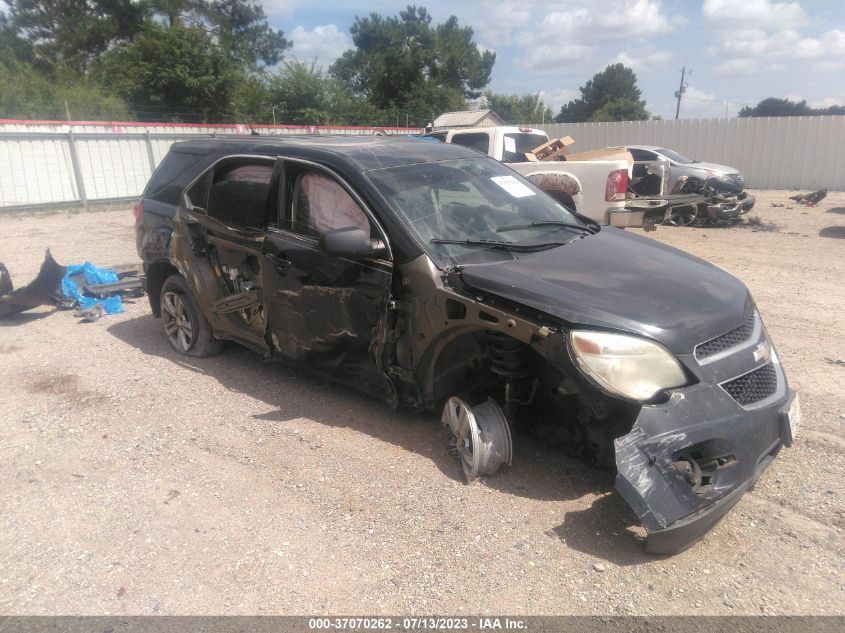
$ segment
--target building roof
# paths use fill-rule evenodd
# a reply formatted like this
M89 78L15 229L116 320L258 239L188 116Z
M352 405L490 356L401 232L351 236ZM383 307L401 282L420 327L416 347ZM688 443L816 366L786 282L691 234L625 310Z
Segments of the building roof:
M491 109L486 109L482 110L473 110L449 112L444 113L437 117L433 123L433 128L456 127L475 127L484 119L490 116L496 121L496 125L504 125L504 121Z

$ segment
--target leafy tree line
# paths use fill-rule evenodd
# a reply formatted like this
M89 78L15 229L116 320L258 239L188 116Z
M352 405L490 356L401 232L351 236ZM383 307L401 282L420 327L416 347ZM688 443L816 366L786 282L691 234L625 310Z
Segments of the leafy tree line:
M8 0L9 12L0 17L0 117L63 118L69 110L73 118L129 118L193 122L234 121L271 123L313 124L423 125L439 112L466 107L466 97L476 97L489 82L496 54L478 49L472 29L460 25L455 17L435 25L425 7L409 6L396 16L384 17L376 13L357 18L350 29L354 45L325 72L314 63L284 59L291 45L282 32L270 26L262 8L245 0Z
M246 0L6 0L10 11L0 17L0 118L56 118L135 119L152 121L286 123L297 124L424 125L441 112L467 108L467 99L484 95L488 103L507 123L521 124L552 120L553 114L537 94L498 94L487 90L497 55L476 45L472 28L460 25L454 16L436 25L426 8L410 5L393 17L374 13L356 18L350 29L353 46L325 71L315 63L286 59L291 44L282 31L271 27L261 7ZM581 90L581 97L565 105L555 119L559 121L640 119L648 117L633 71L618 63L595 75Z
M845 115L845 105L835 105L825 108L813 108L807 105L806 101L794 102L788 99L774 98L768 98L761 101L754 107L746 106L741 109L738 116L743 117L801 116L840 115Z

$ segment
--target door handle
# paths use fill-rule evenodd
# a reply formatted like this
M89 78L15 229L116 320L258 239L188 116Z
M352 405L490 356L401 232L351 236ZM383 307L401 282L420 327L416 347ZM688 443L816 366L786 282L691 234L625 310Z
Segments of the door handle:
M286 259L285 260L283 255L268 253L266 256L268 260L272 262L277 270L284 271L290 268L293 263Z

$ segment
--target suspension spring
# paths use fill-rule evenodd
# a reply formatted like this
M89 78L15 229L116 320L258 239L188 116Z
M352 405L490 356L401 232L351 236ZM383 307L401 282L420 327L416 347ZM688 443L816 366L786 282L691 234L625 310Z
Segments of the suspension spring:
M491 363L491 371L509 381L524 376L524 357L522 343L504 334L497 332L487 332L486 337L488 342L487 355Z

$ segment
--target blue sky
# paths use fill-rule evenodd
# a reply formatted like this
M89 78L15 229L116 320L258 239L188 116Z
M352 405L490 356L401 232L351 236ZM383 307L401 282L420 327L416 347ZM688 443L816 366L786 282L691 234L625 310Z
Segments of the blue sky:
M769 96L804 99L814 107L845 103L845 0L780 1L776 0L431 0L416 3L427 8L437 23L455 14L462 25L473 26L478 44L497 52L490 89L501 93L541 93L555 112L595 73L616 60L634 68L649 110L666 118L673 117L681 66L693 69L680 115L685 118L724 117L726 106L731 117L745 104L753 105ZM306 60L315 59L325 68L351 44L348 30L356 16L376 12L393 16L408 3L380 0L265 0L261 3L273 24L295 43L288 56Z

